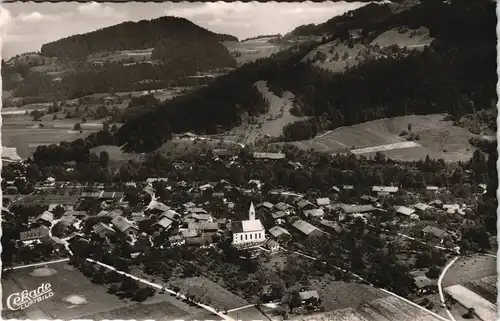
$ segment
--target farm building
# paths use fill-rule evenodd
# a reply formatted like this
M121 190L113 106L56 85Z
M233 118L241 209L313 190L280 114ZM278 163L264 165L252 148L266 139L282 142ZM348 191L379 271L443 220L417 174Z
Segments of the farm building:
M305 199L301 199L301 200L297 202L297 207L298 205L299 209L303 211L313 209L317 207L312 203Z
M149 184L153 184L155 182L161 182L159 181L167 182L168 180L168 178L147 178L146 181Z
M163 217L158 221L156 223L152 224L152 227L160 231L164 231L168 230L171 226L173 222L168 218L167 217Z
M260 220L255 218L255 209L252 201L249 210L249 219L244 221L235 222L231 224L231 228L233 235L233 244L238 245L243 244L243 245L255 243L259 243L265 241L265 230Z
M281 202L276 204L275 203L274 208L275 208L280 211L286 212L288 215L293 209L294 208L290 205L283 202Z
M196 135L190 132L188 132L180 134L176 137L179 139L193 139L197 137Z
M296 220L292 225L303 235L307 237L313 236L317 236L323 234L324 232L307 222L302 220Z
M318 222L323 226L336 232L339 233L342 231L342 228L337 222L323 219Z
M427 204L423 203L418 203L414 205L413 204L413 208L414 208L419 211L424 211L428 209L430 207Z
M273 219L275 220L282 219L287 216L289 215L286 212L282 211L278 211L276 212L275 212L271 214Z
M99 223L93 226L92 229L94 234L98 235L103 238L110 235L114 234L115 232L114 230L105 224L101 222L99 222Z
M365 204L371 204L379 202L379 199L380 198L367 195L362 195L360 198L361 201Z

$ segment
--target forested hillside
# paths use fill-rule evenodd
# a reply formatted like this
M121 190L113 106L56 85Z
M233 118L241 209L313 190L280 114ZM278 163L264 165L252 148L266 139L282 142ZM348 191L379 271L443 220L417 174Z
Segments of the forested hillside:
M154 20L124 23L85 34L68 37L42 46L41 55L34 54L21 63L3 65L2 76L5 80L4 90L11 90L12 97L22 97L26 103L71 99L94 93L136 91L187 85L191 85L194 81L185 77L220 68L236 68L236 62L229 52L219 41L238 41L234 36L217 34L200 27L185 19L173 17L163 17ZM137 56L124 54L125 59L104 60L103 56L120 57L120 51L142 50L149 48L153 52L144 60L135 61ZM196 79L197 84L203 80Z
M126 22L92 32L80 35L76 35L65 38L43 45L41 49L41 55L63 58L79 59L98 52L125 50L134 50L152 48L161 40L170 39L181 39L185 40L190 39L201 41L238 41L237 37L221 34L217 34L196 25L187 19L174 17L161 17L161 18L150 20L144 20L137 22Z
M456 119L472 111L494 107L496 100L496 19L494 2L486 0L455 0L445 3L434 1L424 1L408 10L392 13L377 5L361 8L361 14L355 12L350 19L342 18L350 27L363 29L362 37L355 39L347 38L346 43L369 42L378 35L392 28L406 26L410 28L427 27L435 40L426 50L409 52L397 47L393 48L394 53L389 57L368 60L342 73L333 73L313 66L301 60L308 51L322 43L304 45L245 66L215 82L203 90L171 102L152 113L138 118L122 127L118 133L117 139L120 144L129 143L128 147L143 151L156 149L169 137L171 131L178 132L190 130L213 133L219 125L225 128L230 128L240 124L242 108L251 115L264 111L261 105L254 103L256 95L252 87L256 80L267 80L276 93L288 90L295 94L297 101L296 112L301 115L314 116L310 120L289 125L284 131L284 138L288 140L306 139L313 136L320 130L325 130L375 119L409 114L448 113ZM336 24L332 24L331 33L327 22L321 30L333 35L324 37L323 44L338 37L341 31ZM372 19L365 20L371 9L374 13Z

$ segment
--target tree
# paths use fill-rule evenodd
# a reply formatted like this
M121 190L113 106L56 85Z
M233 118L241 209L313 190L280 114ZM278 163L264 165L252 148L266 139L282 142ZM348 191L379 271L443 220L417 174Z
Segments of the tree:
M412 123L408 123L408 127L407 127L409 132L413 131L412 130Z
M79 123L77 123L75 124L73 129L76 131L78 131L82 130L81 124Z
M107 168L109 164L109 153L106 151L101 151L100 156L99 154L99 158L100 166L103 168Z

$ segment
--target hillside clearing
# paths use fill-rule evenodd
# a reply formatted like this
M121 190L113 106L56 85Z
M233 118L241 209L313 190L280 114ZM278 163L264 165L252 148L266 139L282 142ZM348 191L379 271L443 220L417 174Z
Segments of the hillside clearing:
M283 46L275 44L272 44L268 42L271 38L263 38L259 39L254 39L243 42L238 42L228 41L222 42L223 44L233 56L237 62L238 66L240 66L246 63L255 61L260 58L266 58L270 56L274 53L276 53L283 49Z
M446 161L466 161L471 157L475 147L471 145L469 139L478 136L470 133L467 129L455 126L452 121L445 121L445 114L432 114L430 115L412 115L381 119L350 126L344 126L317 136L311 140L294 142L292 143L298 147L306 150L311 148L318 151L335 153L344 153L349 151L369 157L373 157L377 151L381 151L389 158L406 161L419 160L427 156L437 159L442 158ZM408 132L408 124L411 124L411 134L420 136L418 141L409 141L400 135L404 131Z
M235 128L230 132L225 134L225 136L234 138L236 136L238 140L246 144L250 144L265 137L266 135L272 137L279 137L282 133L282 129L287 125L303 119L303 117L297 117L291 114L290 111L294 104L294 95L286 90L281 97L277 96L268 89L267 81L259 81L254 84L255 86L269 102L269 108L268 112L256 118L253 123L247 123Z
M389 47L396 46L407 51L416 50L422 50L432 42L433 38L429 37L429 30L423 27L413 30L403 29L399 30L395 29L389 30L381 34L377 37L369 44L353 43L351 46L337 40L335 40L319 46L310 52L303 58L302 62L311 62L316 66L338 73L342 72L349 68L357 65L368 59L377 59L385 57L391 56L396 52Z

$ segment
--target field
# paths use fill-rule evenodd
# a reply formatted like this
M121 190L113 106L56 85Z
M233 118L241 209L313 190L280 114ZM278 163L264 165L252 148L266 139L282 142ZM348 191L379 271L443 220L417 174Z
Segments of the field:
M488 301L476 293L472 291L461 285L455 285L447 287L443 290L449 294L455 299L462 305L467 308L473 307L476 313L482 321L495 321L497 313L497 307L492 303Z
M204 277L193 277L189 278L181 279L171 282L171 284L180 288L182 293L188 293L196 296L196 297L205 301L211 306L215 308L231 310L243 306L250 304L243 299L225 289L218 284L211 281ZM207 300L211 300L209 304Z
M26 158L31 156L38 146L43 145L58 144L62 141L73 141L79 138L85 138L90 134L99 130L102 128L102 123L96 122L89 122L86 124L82 124L82 133L73 130L75 124L80 121L77 119L68 119L53 121L51 120L39 122L34 122L30 116L20 115L15 116L2 117L2 126L1 130L2 136L2 145L8 147L16 148L17 154L22 158Z
M266 316L255 307L248 307L243 309L235 311L230 312L229 311L227 315L235 320L265 320Z
M87 61L92 62L121 62L125 63L142 62L147 62L151 61L151 56L154 48L147 48L149 49L137 50L125 50L113 52L109 52L89 55L87 58Z
M443 279L443 287L446 287L459 284L465 284L469 282L478 281L483 278L496 276L497 274L496 258L494 257L482 255L475 255L473 256L459 259L450 267ZM492 280L491 279L485 279L485 281Z
M8 278L14 282L2 282L4 298L13 293L18 291L18 288L12 286L13 283L22 289L30 290L35 289L43 283L47 282L51 284L52 290L54 296L48 299L35 304L33 307L39 310L48 317L45 319L63 319L68 320L85 314L112 309L125 306L127 303L112 295L106 293L106 288L92 284L81 272L70 266L64 263L59 263L50 265L50 269L46 268L36 269L32 268L28 268L12 272ZM65 300L70 296L74 296L86 302L82 304L73 304ZM39 272L46 270L54 274L43 276L38 275L36 277L33 272Z
M221 142L217 139L213 137L213 140L197 140L193 141L188 139L173 139L168 141L158 148L158 151L167 154L171 153L177 155L188 153L202 153L212 149L228 149L237 147L239 146L232 142Z
M254 61L260 58L266 58L282 49L282 45L272 44L267 42L270 38L263 38L259 39L255 39L242 42L223 42L223 43L229 51L231 53L236 56L235 58L239 66L248 62Z
M311 148L319 151L335 153L343 153L353 149L355 154L362 154L368 157L373 157L376 151L383 151L387 158L410 161L422 159L427 155L434 159L442 158L446 161L465 161L470 159L475 148L470 144L469 139L476 136L464 128L453 126L452 122L444 120L447 115L439 114L430 115L413 115L381 119L350 126L341 127L323 134L319 135L312 139L293 143L297 146L306 150ZM408 131L408 124L412 125L411 132L420 136L418 141L409 142L404 138L399 136L403 130Z
M99 156L102 151L106 151L109 156L109 162L110 166L120 165L124 162L128 162L130 160L140 161L142 158L140 154L123 152L119 146L107 145L103 145L90 149L90 153Z
M484 298L490 302L496 304L497 302L498 291L497 288L497 274L492 276L483 278L469 282L464 285L467 288L480 295Z

